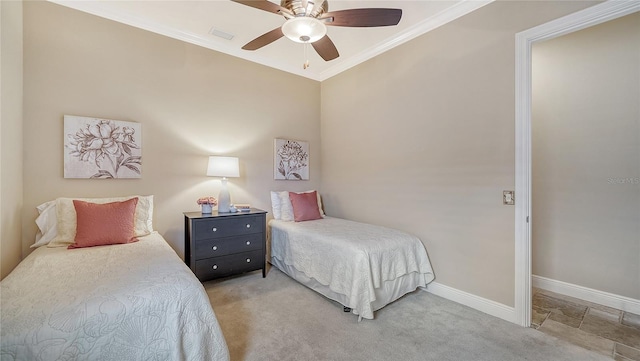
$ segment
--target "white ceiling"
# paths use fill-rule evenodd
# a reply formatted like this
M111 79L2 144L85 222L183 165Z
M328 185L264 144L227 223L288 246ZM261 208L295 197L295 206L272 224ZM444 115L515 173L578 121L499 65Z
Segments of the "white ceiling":
M55 3L211 49L318 81L324 80L405 42L492 2L494 0L419 0L401 1L329 0L329 11L357 8L399 8L403 10L402 19L397 26L369 28L359 28L330 26L327 33L341 54L337 59L326 62L309 46L305 57L303 44L296 43L284 37L255 51L241 50L242 46L257 37L282 25L285 19L281 16L227 0L174 1L158 0L139 0L135 1L117 0L48 0ZM234 35L232 39L228 40L211 34L213 29ZM308 58L311 67L303 70L303 63ZM280 1L270 0L276 4Z

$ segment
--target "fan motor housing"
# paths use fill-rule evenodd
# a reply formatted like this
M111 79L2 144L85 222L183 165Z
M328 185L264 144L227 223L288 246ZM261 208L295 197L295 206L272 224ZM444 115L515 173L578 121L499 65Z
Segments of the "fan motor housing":
M313 11L315 7L315 2L310 0L307 1L307 8L305 9L301 0L281 0L281 7L289 10L296 16L308 16L312 17L317 18L326 12L328 12L328 1L323 1L321 6L317 8ZM311 11L310 15L307 11Z

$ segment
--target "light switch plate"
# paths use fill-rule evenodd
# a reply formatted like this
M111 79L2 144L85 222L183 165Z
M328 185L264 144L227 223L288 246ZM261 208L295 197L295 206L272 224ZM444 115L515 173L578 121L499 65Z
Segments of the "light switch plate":
M506 205L514 205L515 201L514 196L514 191L505 190L504 192L503 190L503 204Z

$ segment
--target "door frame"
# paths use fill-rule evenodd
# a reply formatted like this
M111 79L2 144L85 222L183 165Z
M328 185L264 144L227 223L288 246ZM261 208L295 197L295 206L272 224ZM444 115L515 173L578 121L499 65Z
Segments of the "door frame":
M532 275L531 254L531 227L533 220L531 216L531 199L532 195L531 184L531 117L532 95L532 45L537 42L548 40L593 26L636 12L640 11L640 1L634 0L610 0L516 34L516 49L515 130L515 173L515 278L515 322L525 327L529 327L531 323L531 279Z

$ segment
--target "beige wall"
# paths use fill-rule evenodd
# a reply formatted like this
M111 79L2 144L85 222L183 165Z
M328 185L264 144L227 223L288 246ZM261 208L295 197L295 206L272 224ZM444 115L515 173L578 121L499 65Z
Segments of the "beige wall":
M533 189L533 273L548 278L633 298L640 299L640 12L613 21L535 45L533 49L533 105L532 109Z
M24 64L25 138L24 173L23 250L33 242L37 204L62 196L109 196L133 194L154 194L156 203L154 226L179 253L183 253L183 212L200 210L195 202L198 197L218 194L220 183L218 179L205 176L208 154L221 154L240 157L241 178L230 179L229 186L233 201L247 203L266 210L270 208L269 191L273 189L305 189L318 187L320 179L319 83L229 56L50 3L26 2L24 8ZM83 180L63 178L63 118L65 114L98 117L142 123L143 141L143 178L138 180ZM310 182L273 181L273 141L277 136L310 141Z
M4 278L21 260L21 213L23 202L23 158L22 154L23 144L22 140L23 126L22 97L23 81L22 21L23 7L21 1L0 1L0 8L0 145L0 257L0 279Z
M322 187L327 214L385 225L409 231L420 237L426 246L439 283L510 306L514 306L514 207L502 205L502 190L514 189L515 33L594 4L587 2L518 2L493 3L334 77L322 83Z
M25 3L25 120L24 173L23 250L33 241L35 205L58 196L108 196L137 193L157 195L155 226L178 251L182 254L182 211L198 210L194 199L205 194L218 194L218 182L203 176L207 155L216 153L240 156L242 177L231 181L233 200L269 209L268 190L322 188L328 214L395 227L417 234L426 245L440 283L508 305L514 305L514 208L501 205L502 190L514 188L514 33L587 7L596 2L496 2L328 80L318 83L49 3ZM144 174L141 180L90 181L62 179L63 114L83 115L141 122L144 135ZM274 137L287 137L311 141L311 182L273 182L272 178L272 150Z

